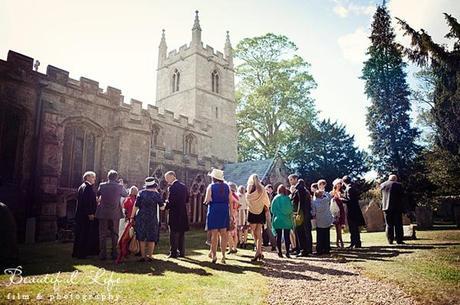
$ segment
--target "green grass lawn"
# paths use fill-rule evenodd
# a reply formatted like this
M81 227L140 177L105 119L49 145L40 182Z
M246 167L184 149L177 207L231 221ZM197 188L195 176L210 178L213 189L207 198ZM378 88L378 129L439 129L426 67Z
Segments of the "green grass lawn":
M62 282L59 292L68 296L68 300L43 300L39 304L64 304L81 303L80 299L75 301L76 296L88 296L92 298L87 304L99 304L101 297L109 298L109 292L115 298L119 296L119 301L113 300L105 302L115 304L262 304L267 293L267 279L261 275L261 264L250 263L251 250L240 250L237 256L229 256L226 265L213 265L207 256L208 248L205 244L206 236L203 231L193 231L186 234L187 259L166 259L167 245L163 234L163 242L156 252L155 261L151 263L138 263L136 257L129 258L127 262L117 265L110 261L102 262L96 259L80 260L71 258L71 244L45 243L33 245L25 245L21 247L21 257L26 258L22 263L24 275L40 275L61 273L60 278L64 281L69 280L73 271L79 270L75 283ZM34 298L40 293L45 296L58 297L51 283L14 285L1 288L0 303L7 303L8 293L27 295ZM14 304L31 304L31 301L15 301ZM8 276L1 275L0 282L8 282ZM101 273L103 267L106 273L97 275L98 269ZM110 284L110 278L116 283Z
M384 233L368 233L362 234L363 244L366 248L361 251L346 252L339 255L344 257L353 264L362 270L362 274L375 279L395 283L421 304L460 304L460 230L433 230L431 231L417 231L417 240L407 241L405 246L387 245Z
M23 274L28 281L34 280L43 282L16 284L5 286L9 281L9 276L0 274L0 304L80 304L81 300L75 299L84 297L88 298L87 304L99 304L102 297L120 298L102 302L114 304L264 304L269 291L269 278L262 276L262 264L249 263L253 253L251 250L240 250L237 255L228 256L227 265L213 265L207 256L208 248L204 243L206 236L204 231L193 231L186 234L187 258L178 260L166 258L167 248L167 235L163 233L161 246L155 251L155 261L151 263L137 263L137 257L130 257L127 262L117 265L110 261L100 261L96 259L80 260L70 258L72 245L53 242L30 245L21 245L20 252ZM410 241L405 246L387 245L383 232L362 234L364 249L350 251L346 250L334 251L333 257L360 269L362 274L368 277L397 284L422 304L457 304L460 299L460 230L435 230L417 232L418 240ZM28 296L33 299L39 294L45 298L38 303L34 300L23 300L9 301L8 296L18 298L18 293L20 297ZM54 291L53 284L56 278L61 282ZM67 297L67 299L48 299L50 297ZM331 240L334 240L335 232L331 230ZM348 241L349 237L346 233L343 240ZM73 282L69 282L73 273L75 277Z

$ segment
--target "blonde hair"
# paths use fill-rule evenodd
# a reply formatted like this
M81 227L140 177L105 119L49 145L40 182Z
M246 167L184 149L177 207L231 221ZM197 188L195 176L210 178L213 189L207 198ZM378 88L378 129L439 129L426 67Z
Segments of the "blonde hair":
M247 187L247 192L254 192L250 190L252 186L255 186L255 191L259 192L261 191L265 191L264 187L263 187L257 174L253 174L248 178Z
M139 191L137 187L136 186L132 186L129 190L129 195L137 196L138 195L138 191Z

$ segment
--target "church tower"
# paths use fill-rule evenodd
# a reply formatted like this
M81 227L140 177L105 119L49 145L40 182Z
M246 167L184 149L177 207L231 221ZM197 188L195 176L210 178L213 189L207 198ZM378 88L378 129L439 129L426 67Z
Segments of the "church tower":
M164 29L159 47L157 75L156 105L160 108L170 110L177 115L182 114L190 118L208 122L212 127L210 131L211 139L210 153L220 160L231 162L237 162L237 147L236 110L234 76L232 48L228 30L226 36L226 41L223 54L209 46L204 47L201 37L202 30L197 10L192 30L192 39L190 44L181 46L178 51L174 50L168 53Z

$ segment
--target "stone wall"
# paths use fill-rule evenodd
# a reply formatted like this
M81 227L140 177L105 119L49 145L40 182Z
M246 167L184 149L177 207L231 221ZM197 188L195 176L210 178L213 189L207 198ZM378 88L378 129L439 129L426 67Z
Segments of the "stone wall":
M95 170L99 181L105 179L108 169L116 169L128 184L142 186L144 178L159 171L175 170L181 180L185 181L190 189L197 177L204 177L211 167L222 167L225 162L233 161L233 153L236 157L236 142L226 147L227 151L234 149L232 153L217 155L212 143L226 144L229 135L213 132L215 122L192 118L150 105L145 109L142 102L135 100L125 103L121 90L109 86L105 90L99 87L99 82L83 77L78 80L69 77L69 72L53 66L48 66L46 75L32 70L33 59L10 50L7 61L0 61L0 100L3 113L10 109L16 109L21 116L21 133L15 181L0 189L0 199L16 211L19 231L25 231L25 218L37 217L37 240L52 240L56 238L57 229L57 218L66 214L67 203L75 199L75 192L81 181L80 176L87 170ZM203 221L201 207L194 205L189 207L193 221ZM192 136L193 151L185 151L186 138ZM195 202L202 195L195 187ZM153 138L154 129L157 133L155 145ZM223 140L212 137L228 137ZM32 204L30 196L36 199ZM41 118L35 122L39 113Z

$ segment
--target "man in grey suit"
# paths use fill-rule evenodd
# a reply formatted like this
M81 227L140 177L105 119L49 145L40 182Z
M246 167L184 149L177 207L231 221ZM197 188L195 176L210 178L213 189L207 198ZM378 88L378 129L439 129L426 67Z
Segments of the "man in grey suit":
M390 175L387 181L381 184L380 186L382 194L382 209L384 213L386 226L386 233L389 244L393 244L393 241L396 240L397 244L404 244L403 239L403 235L402 214L404 210L403 201L404 192L403 189L402 184L397 181L397 175Z
M99 221L99 245L100 249L99 258L104 261L107 258L106 239L110 237L112 246L111 253L112 260L117 258L117 247L119 224L120 219L123 218L122 208L120 202L121 197L127 197L128 194L123 185L123 181L118 182L118 173L114 170L110 170L107 177L108 181L100 184L97 194L99 202L96 211L95 216Z

